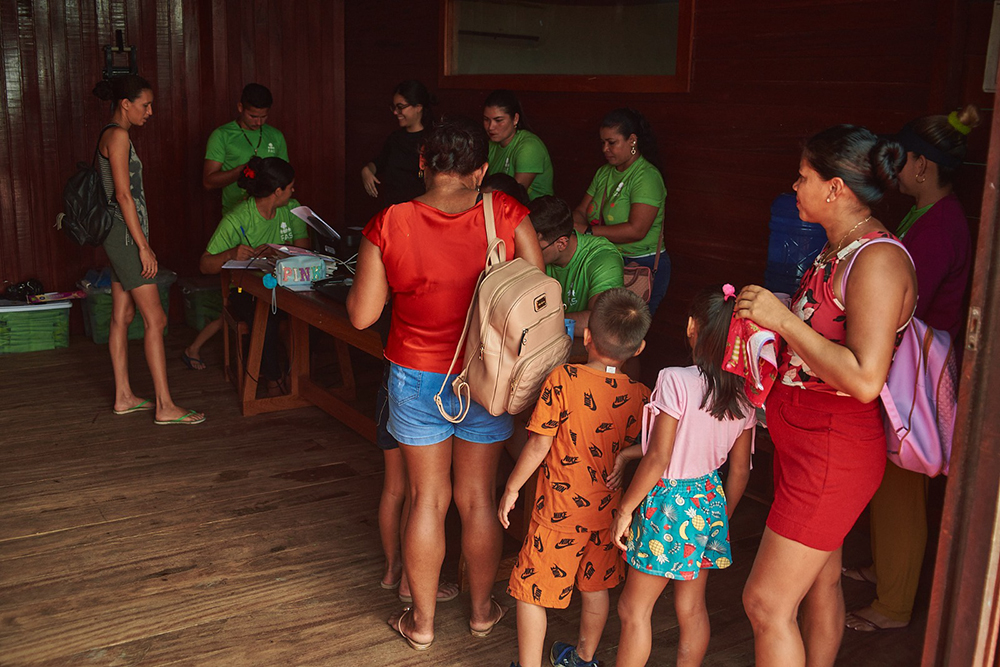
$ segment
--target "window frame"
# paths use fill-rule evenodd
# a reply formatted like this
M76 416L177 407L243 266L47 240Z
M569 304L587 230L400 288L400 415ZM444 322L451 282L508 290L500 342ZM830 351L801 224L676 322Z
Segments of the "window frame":
M472 74L456 74L451 71L454 48L451 37L456 19L454 7L459 0L440 0L439 43L440 62L438 84L439 89L504 89L535 91L577 92L668 93L690 92L695 0L678 0L678 41L675 75L588 75Z

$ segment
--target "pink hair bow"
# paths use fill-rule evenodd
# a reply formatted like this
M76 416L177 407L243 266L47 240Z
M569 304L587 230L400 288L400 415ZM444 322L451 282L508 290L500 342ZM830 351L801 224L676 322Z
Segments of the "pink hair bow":
M735 298L735 289L733 285L728 283L723 286L724 301L730 298Z

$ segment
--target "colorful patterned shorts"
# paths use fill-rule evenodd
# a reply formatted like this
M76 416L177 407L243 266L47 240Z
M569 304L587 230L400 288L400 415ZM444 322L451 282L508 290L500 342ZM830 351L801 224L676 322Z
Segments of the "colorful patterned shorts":
M696 579L702 568L723 569L730 566L732 561L725 495L717 471L696 479L680 480L660 480L634 513L624 557L630 566L645 573L680 580Z

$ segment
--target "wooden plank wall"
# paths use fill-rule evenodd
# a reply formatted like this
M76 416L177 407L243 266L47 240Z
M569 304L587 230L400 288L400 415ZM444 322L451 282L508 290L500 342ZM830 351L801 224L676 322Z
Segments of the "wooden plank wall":
M131 134L142 161L151 220L150 243L161 265L184 275L196 275L198 260L220 217L219 192L206 193L200 185L205 143L212 129L234 118L242 86L252 80L270 86L276 100L269 121L285 133L293 165L297 170L296 188L299 199L336 220L341 216L343 168L343 0L300 0L292 10L280 0L241 2L186 0L5 0L0 5L0 38L5 72L0 87L0 280L13 282L36 276L50 289L68 289L91 267L106 263L102 250L76 247L51 227L61 206L62 187L78 160L90 158L97 133L108 114L107 106L90 93L103 68L103 45L113 42L115 29L123 29L126 43L139 46L139 73L154 84L154 118Z
M671 94L610 94L519 92L526 116L548 146L555 167L555 192L575 207L601 162L596 129L605 112L628 104L648 116L658 138L668 195L665 246L674 262L671 288L654 324L654 340L669 342L652 346L643 367L656 368L683 360L681 332L690 295L706 283L728 281L737 285L762 281L766 260L770 203L778 193L791 190L802 140L821 129L842 122L862 123L879 132L893 132L912 117L960 106L968 89L943 79L957 77L968 68L935 67L935 58L968 58L974 67L984 52L991 3L924 0L761 0L705 0L696 4L691 92ZM429 4L386 0L377 15L360 4L347 6L347 156L347 219L361 225L378 207L362 191L358 171L375 153L395 123L385 107L392 89L401 79L417 78L434 87L438 72L438 12ZM437 90L440 111L479 117L486 90ZM897 222L910 204L898 197L888 200L880 214L887 220ZM981 174L974 174L973 187L961 189L970 212L977 211ZM956 38L949 32L954 25L962 33ZM968 21L971 6L979 20ZM949 21L932 20L943 13Z

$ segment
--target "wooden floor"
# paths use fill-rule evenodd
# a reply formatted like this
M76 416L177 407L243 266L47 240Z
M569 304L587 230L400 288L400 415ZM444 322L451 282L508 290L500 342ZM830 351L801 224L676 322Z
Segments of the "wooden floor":
M255 666L508 665L516 656L516 631L513 613L485 640L468 635L466 596L439 607L437 641L428 653L413 652L384 622L400 605L392 593L378 588L382 565L376 514L382 468L380 452L353 432L315 408L244 418L237 412L235 392L222 380L219 339L206 352L207 372L190 372L177 359L192 330L177 325L168 339L168 366L176 403L206 411L208 422L196 427L154 427L150 413L113 416L111 373L106 348L74 336L68 349L0 358L0 665L142 665ZM706 665L737 666L753 664L752 633L739 601L767 513L764 504L747 499L733 519L734 567L713 574L708 588L713 634ZM847 632L838 665L918 665L925 611L909 629L874 636ZM669 591L655 611L653 665L673 664L677 633ZM576 599L568 611L550 613L549 640L575 641L580 604ZM613 666L620 625L613 610L597 657ZM135 392L151 395L140 342L131 343ZM868 602L872 590L849 580L845 585L848 609ZM446 576L454 580L457 530L451 530ZM851 537L858 557L864 557L863 533ZM505 605L514 606L500 582L495 591Z

